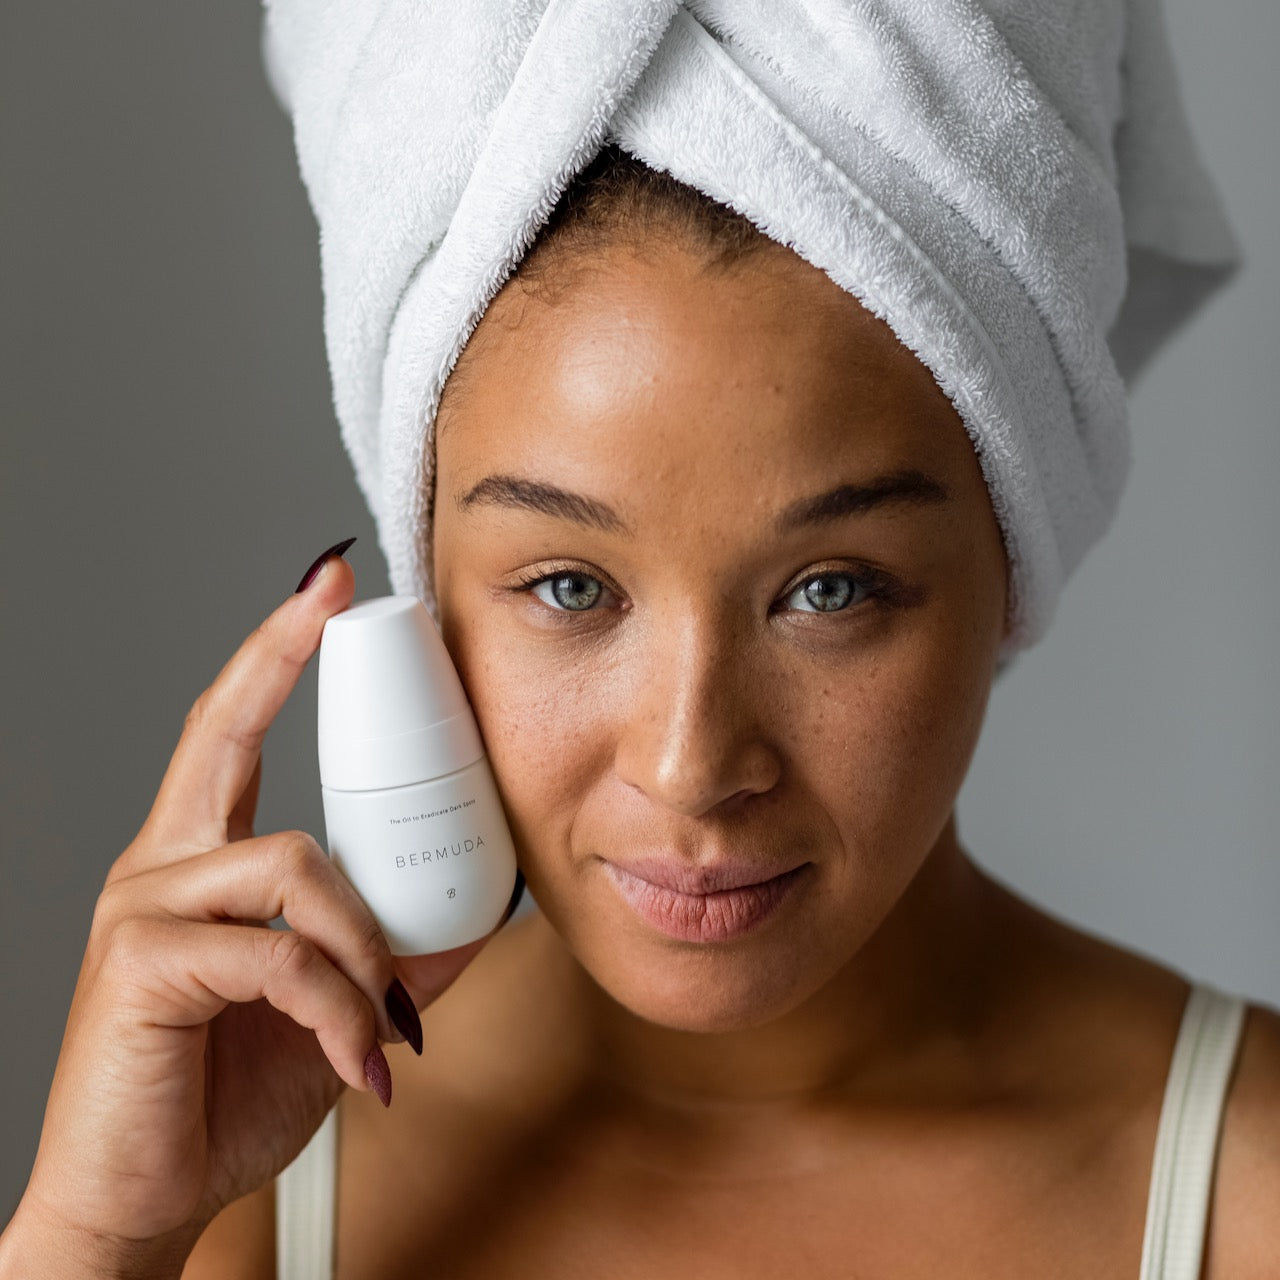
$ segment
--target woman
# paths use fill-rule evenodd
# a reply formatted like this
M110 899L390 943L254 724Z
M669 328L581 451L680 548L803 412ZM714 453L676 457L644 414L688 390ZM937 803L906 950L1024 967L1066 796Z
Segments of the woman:
M1027 621L1028 569L957 401L887 323L807 259L711 201L605 147L485 311L442 391L424 506L437 614L478 716L538 913L517 919L485 942L437 957L392 957L364 905L305 834L252 835L261 739L355 582L346 561L326 553L196 703L147 823L113 868L98 905L30 1185L0 1248L0 1274L271 1275L274 1184L335 1102L341 1137L336 1219L339 1275L1136 1275L1143 1252L1157 1126L1190 993L1183 977L1055 922L983 876L961 846L953 812L996 670ZM1280 1018L1252 1006L1232 1044L1203 1275L1266 1276L1280 1253L1269 1208L1280 1191ZM283 912L292 934L252 927Z

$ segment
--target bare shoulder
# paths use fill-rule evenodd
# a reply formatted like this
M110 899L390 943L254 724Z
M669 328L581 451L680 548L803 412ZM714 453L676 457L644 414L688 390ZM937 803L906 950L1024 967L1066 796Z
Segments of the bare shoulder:
M1280 1268L1280 1220L1275 1211L1280 1202L1280 1012L1270 1007L1252 1003L1247 1010L1239 1051L1225 1107L1205 1256L1204 1280L1258 1280L1275 1276Z
M1150 957L1073 927L1011 894L1004 897L1005 935L1018 941L1025 1027L1031 1025L1037 1006L1050 1010L1034 1061L1039 1072L1055 1061L1066 1065L1069 1077L1110 1096L1124 1080L1133 1113L1139 1120L1134 1129L1136 1160L1149 1178L1150 1151L1174 1045L1191 985L1182 974ZM1280 1010L1256 1002L1248 1005L1223 1112L1202 1270L1203 1280L1273 1280L1280 1275L1280 1070ZM1073 1041L1089 1048L1085 1057L1071 1050Z
M275 1183L273 1179L260 1188L225 1207L206 1228L198 1240L183 1270L181 1280L275 1280Z

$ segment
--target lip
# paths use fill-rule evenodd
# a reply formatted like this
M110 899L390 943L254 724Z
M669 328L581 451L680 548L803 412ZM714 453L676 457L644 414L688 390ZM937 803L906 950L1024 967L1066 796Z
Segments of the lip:
M682 866L663 859L635 859L624 864L605 860L603 867L625 901L644 921L671 938L692 942L716 942L740 936L762 924L779 909L805 875L810 864L804 863L779 871L738 863L723 863L700 867Z

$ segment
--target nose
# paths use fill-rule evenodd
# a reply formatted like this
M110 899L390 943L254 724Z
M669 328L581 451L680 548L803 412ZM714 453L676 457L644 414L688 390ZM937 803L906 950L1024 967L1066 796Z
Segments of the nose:
M719 806L730 807L773 787L782 773L782 761L768 734L767 689L743 648L708 628L686 622L683 626L654 629L664 638L647 646L646 659L636 681L636 693L617 740L614 766L619 778L643 792L652 801L684 816L703 816Z

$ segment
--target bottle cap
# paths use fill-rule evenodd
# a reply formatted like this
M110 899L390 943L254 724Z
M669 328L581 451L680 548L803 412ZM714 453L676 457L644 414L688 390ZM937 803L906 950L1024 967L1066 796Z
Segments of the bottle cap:
M329 618L322 633L318 669L318 751L321 785L336 790L378 790L428 781L463 768L484 756L484 747L461 681L435 622L417 596L384 596L363 602Z

